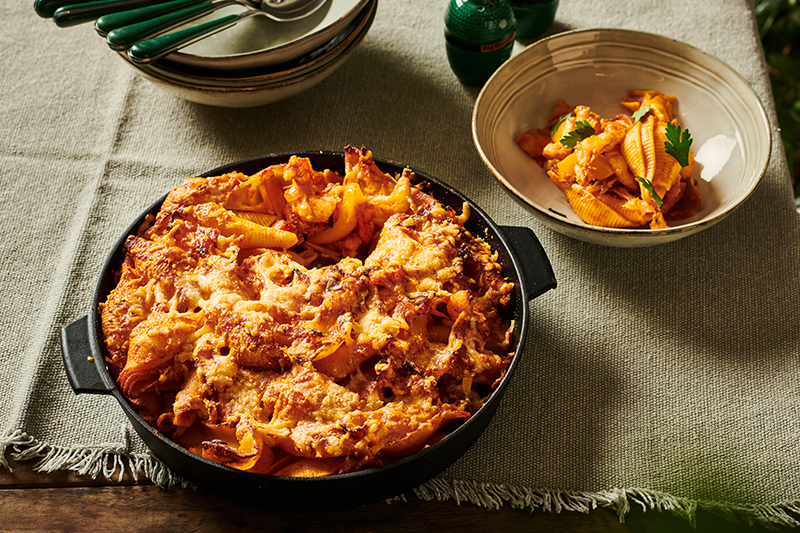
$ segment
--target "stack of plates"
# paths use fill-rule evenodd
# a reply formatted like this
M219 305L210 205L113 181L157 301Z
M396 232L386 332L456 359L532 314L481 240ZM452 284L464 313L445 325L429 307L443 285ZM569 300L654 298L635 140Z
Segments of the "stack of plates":
M377 7L377 0L328 0L322 9L307 18L293 22L276 22L264 16L251 17L226 30L184 48L154 63L142 64L132 62L124 52L119 54L140 73L161 88L181 98L202 104L226 107L251 107L269 104L290 97L308 89L320 82L337 69L359 44L371 26ZM206 19L199 19L195 24L245 10L240 6L229 6L215 12Z

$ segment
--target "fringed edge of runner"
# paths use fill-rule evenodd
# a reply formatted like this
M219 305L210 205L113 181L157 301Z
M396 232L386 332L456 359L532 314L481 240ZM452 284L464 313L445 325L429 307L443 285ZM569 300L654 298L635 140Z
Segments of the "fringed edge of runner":
M100 475L109 480L121 480L128 471L135 481L145 479L162 488L169 488L173 486L190 486L189 483L157 459L149 455L136 454L128 452L115 444L105 444L83 447L56 447L40 441L20 430L0 436L0 464L11 472L12 468L7 461L6 454L11 449L11 457L19 461L39 460L34 469L39 472L48 473L61 470L67 470L96 479Z
M800 523L791 513L800 516L800 501L786 502L774 505L745 505L730 503L693 500L647 489L615 489L598 492L560 491L540 489L531 489L486 483L435 478L414 489L413 493L421 500L453 500L457 503L466 502L495 510L507 504L514 508L559 513L563 511L586 513L598 508L607 508L615 511L622 523L633 505L638 505L645 511L669 512L687 521L693 528L697 528L697 511L702 510L725 518L734 523L742 523L752 526L757 525L774 530L783 527L798 527Z
M646 489L615 489L597 492L563 491L525 488L478 482L435 478L413 489L414 495L422 500L454 501L459 504L465 502L491 509L498 509L507 504L514 508L559 513L563 511L587 513L598 508L607 508L615 511L622 523L633 505L639 505L643 511L669 512L686 520L691 526L696 528L697 511L702 510L724 517L730 521L774 529L800 526L800 521L790 514L800 515L800 501L786 502L774 505L750 505L692 500ZM5 454L11 449L11 457L19 461L39 460L34 470L47 473L65 469L94 478L101 475L109 480L121 480L127 470L136 482L143 478L162 488L192 485L153 456L130 453L115 444L98 445L86 447L57 447L42 442L20 430L0 436L0 465L12 471ZM387 501L406 499L403 494Z

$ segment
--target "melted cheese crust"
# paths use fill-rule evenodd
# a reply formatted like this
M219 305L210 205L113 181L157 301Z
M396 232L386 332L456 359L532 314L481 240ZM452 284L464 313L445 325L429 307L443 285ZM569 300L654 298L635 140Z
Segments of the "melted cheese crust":
M102 307L102 327L108 351L107 364L123 392L145 419L192 452L233 467L260 473L291 476L319 476L376 466L417 451L475 412L503 377L511 360L511 323L502 318L513 291L488 244L464 230L468 209L460 216L410 184L410 172L394 178L380 171L368 150L345 149L346 175L314 170L308 160L296 157L251 176L235 173L209 178L189 178L171 191L150 228L127 240L118 283Z

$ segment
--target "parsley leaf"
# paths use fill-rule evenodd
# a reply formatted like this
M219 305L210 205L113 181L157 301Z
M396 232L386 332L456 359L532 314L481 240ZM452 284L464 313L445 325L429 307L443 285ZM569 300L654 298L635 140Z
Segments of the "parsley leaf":
M549 211L553 213L561 216L565 218L567 218L568 217L564 214L557 211L552 208L548 208Z
M572 117L574 113L570 112L561 117L555 125L551 127L551 135L554 135L559 126L566 120Z
M688 129L682 131L681 126L677 126L671 123L667 123L666 128L666 133L667 141L665 141L665 151L676 159L683 168L689 165L689 151L692 143L692 139Z
M575 123L575 129L566 134L560 141L561 144L569 148L573 148L577 143L593 135L594 135L594 127L587 121L580 121Z
M635 176L635 177L650 194L656 203L658 207L661 207L663 201L661 197L657 194L651 182L639 176Z
M642 119L647 113L651 109L651 105L649 104L645 106L644 106L634 113L633 113L632 117L635 123Z

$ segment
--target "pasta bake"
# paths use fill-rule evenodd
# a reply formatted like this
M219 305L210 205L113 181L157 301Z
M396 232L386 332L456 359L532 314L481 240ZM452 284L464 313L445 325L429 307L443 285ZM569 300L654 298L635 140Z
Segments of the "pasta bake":
M369 150L347 147L344 152L344 174L313 167L308 159L296 156L251 175L234 172L216 177L186 179L170 192L148 227L127 239L116 286L101 307L101 323L108 354L106 362L120 389L147 422L193 453L227 466L256 473L297 477L323 476L379 466L415 452L436 441L480 408L506 373L513 355L511 334L513 326L506 313L515 287L504 276L496 254L484 240L464 229L470 208L445 206L424 191L409 169L393 177L381 171Z

